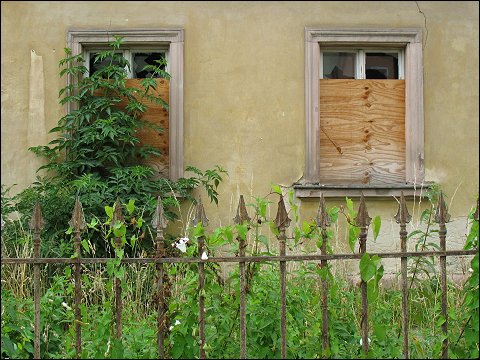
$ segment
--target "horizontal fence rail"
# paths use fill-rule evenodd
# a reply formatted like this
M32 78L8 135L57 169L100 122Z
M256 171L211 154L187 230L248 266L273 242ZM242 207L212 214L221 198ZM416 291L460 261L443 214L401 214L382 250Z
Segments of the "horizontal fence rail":
M208 259L192 258L122 258L121 263L129 264L150 263L160 264L171 263L227 263L252 262L300 261L337 260L360 260L363 255L358 253L351 254L345 253L346 254L288 255L282 256L278 255L266 256L209 257ZM396 252L368 252L372 256L376 255L382 258L426 257L455 256L462 256L475 255L479 250L450 250L442 251L431 251L409 252L402 253ZM67 258L1 258L1 264L75 264L77 259ZM81 258L81 264L105 264L115 258Z
M326 242L324 240L320 249L321 254L309 255L286 255L285 233L290 223L282 195L279 200L277 214L274 224L278 231L279 256L245 256L246 240L238 237L239 247L238 256L202 258L205 241L205 236L198 236L198 257L165 257L164 242L164 230L167 225L161 198L158 197L156 210L151 225L156 229L155 248L155 257L143 258L122 258L120 264L155 264L156 275L157 343L159 359L165 358L164 339L167 321L164 288L164 264L179 263L198 263L199 319L199 358L206 358L205 347L205 263L238 263L240 272L240 303L239 307L240 321L240 359L246 358L247 340L246 333L246 293L245 264L259 262L280 262L280 308L281 358L287 358L286 303L286 263L290 261L320 261L320 267L327 267L328 261L345 260L360 260L366 252L367 231L371 220L362 194L357 215L354 221L359 230L359 253L341 254L326 254ZM82 299L81 266L89 264L105 264L115 258L82 258L81 253L81 234L86 226L81 203L77 198L69 225L73 227L75 258L40 258L40 234L44 224L39 204L35 206L30 224L34 237L34 249L33 258L1 258L1 265L31 264L34 268L34 358L40 358L40 264L73 264L75 269L75 325L76 339L75 346L76 358L80 358L82 345L81 334L81 317L80 306ZM403 357L409 359L407 259L415 257L439 257L442 298L441 311L446 321L442 324L442 332L447 336L448 330L446 256L465 256L478 254L478 249L468 250L446 250L446 224L450 218L442 194L440 194L434 221L439 224L440 251L407 251L406 244L407 237L406 224L411 221L402 192L397 213L394 218L400 227L399 235L401 242L401 252L375 252L368 255L383 258L401 258L402 320L403 348ZM328 326L328 281L321 278L321 310L322 332L321 347L324 352L329 347ZM369 350L368 331L368 303L366 282L362 280L360 284L362 301L361 322L362 347L366 354ZM121 280L116 278L114 283L115 303L115 339L122 340L122 295ZM325 201L322 194L315 222L325 240L331 221L326 210ZM234 219L234 224L242 224L251 220L246 210L243 196L240 196L237 214ZM197 204L192 224L206 226L208 222L201 200ZM117 200L111 226L118 221L123 221L121 203ZM446 336L442 343L442 358L448 358L448 340ZM122 239L116 238L114 242L116 248L120 248ZM474 219L478 222L478 200Z

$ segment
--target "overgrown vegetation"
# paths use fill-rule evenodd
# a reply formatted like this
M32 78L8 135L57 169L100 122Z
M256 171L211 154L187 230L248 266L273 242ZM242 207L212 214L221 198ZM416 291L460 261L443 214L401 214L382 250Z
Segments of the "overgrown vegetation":
M402 358L401 311L401 292L394 288L382 288L377 281L381 272L381 262L373 257L359 262L358 276L366 281L374 281L369 294L370 353L365 354L360 343L361 335L360 288L334 273L331 267L322 268L315 262L305 262L289 271L287 291L287 345L289 358ZM82 358L157 358L156 337L155 268L153 264L119 264L113 259L106 265L83 265L82 286L84 300L82 304ZM277 255L274 221L268 216L271 203L282 190L274 186L274 191L265 197L254 197L247 206L252 219L248 223L218 227L210 231L199 224L195 226L186 225L182 241L167 240L167 247L175 250L177 255L198 256L198 236L206 236L206 256L212 257L221 249L229 251L232 255L238 252L238 237L248 240L247 255ZM279 270L277 262L261 264L249 263L247 267L247 346L249 358L280 358ZM239 353L239 274L237 266L224 270L216 263L205 263L206 275L205 297L206 313L206 353L208 358L237 358ZM198 276L197 263L164 264L167 277L167 330L165 342L167 356L173 358L198 358ZM73 313L73 267L61 265L56 267L50 283L44 283L42 302L41 357L50 358L75 358L75 323ZM33 350L33 314L31 268L18 273L14 280L7 275L17 267L3 265L2 275L2 357L31 358ZM409 292L410 336L410 358L440 358L442 339L441 292L439 278L432 272L429 277L418 277ZM478 254L472 259L470 276L464 286L448 283L449 332L449 357L454 358L478 358ZM123 236L129 227L134 232L136 226L129 216L135 214L137 208L134 201L123 204L127 218L112 229L106 226L112 221L113 206L106 206L104 216L88 225L100 237L122 236L122 248L131 247L133 253L140 250L137 242ZM328 231L325 239L313 220L299 223L293 196L289 192L290 215L295 222L287 243L292 251L303 242L310 242L318 250L325 240L330 253L333 233ZM320 279L328 280L329 351L321 352L321 302ZM115 340L114 308L114 277L122 277L123 299L123 341ZM470 228L465 249L478 249L478 222L471 212L469 216ZM327 210L334 223L340 214L355 217L354 204L347 198L346 211L334 207ZM23 247L31 248L31 236L25 230ZM91 244L84 242L85 250L92 251Z
M146 101L157 104L168 110L168 103L156 92L158 75L167 81L171 76L165 71L166 59L156 60L156 65L148 65L143 69L152 72L153 77L142 79L140 88L127 85L127 70L131 64L117 51L122 43L122 37L115 36L108 50L97 52L94 62L106 62L106 66L89 75L81 55L72 55L71 49L65 48L65 56L60 62L60 77L70 76L70 83L59 91L60 105L70 104L72 110L58 121L58 125L49 131L57 135L49 144L30 148L33 152L46 159L46 164L37 169L46 171L46 175L40 177L28 188L20 192L15 198L16 205L25 226L36 202L40 202L45 220L43 256L65 256L71 249L58 246L64 239L64 233L73 208L76 197L80 198L88 222L103 215L105 204L112 204L117 198L124 202L131 200L143 205L139 211L146 218L140 232L146 251L151 246L151 233L148 227L150 217L155 207L157 196L161 195L166 208L172 210L178 207L179 199L192 200L192 191L200 186L204 187L211 201L217 202L217 188L226 172L219 166L203 171L192 166L186 168L193 176L173 181L158 176L150 166L142 165L142 161L156 155L162 155L158 149L141 143L137 131L146 127L162 133L163 129L155 125L153 119L146 118L145 114L148 109ZM98 243L94 236L88 240L95 244L98 256L109 255L104 243ZM176 211L168 211L167 216L173 220L176 216ZM9 212L2 207L3 217Z

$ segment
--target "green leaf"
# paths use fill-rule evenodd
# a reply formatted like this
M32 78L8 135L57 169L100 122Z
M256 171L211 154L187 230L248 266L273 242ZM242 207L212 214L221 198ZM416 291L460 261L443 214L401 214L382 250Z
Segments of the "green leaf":
M381 225L381 220L380 216L376 216L373 221L373 225L371 226L373 227L374 241L376 241L377 237L378 237Z
M443 315L439 315L438 319L436 323L436 327L441 327L446 321L445 317Z
M238 237L243 240L246 240L248 230L248 226L246 224L242 225L243 224L239 224L235 226L238 234Z
M310 225L307 221L303 221L302 226L302 230L304 234L308 234L310 231Z
M70 266L66 266L68 267L65 267L64 272L66 278L70 278L72 270Z
M128 203L126 204L126 208L129 215L131 215L133 212L135 207L134 205L135 201L134 199L130 199Z
M114 268L114 273L115 277L119 279L123 279L123 278L125 274L125 268L121 266L117 268Z
M116 339L115 337L112 341L111 354L111 358L114 359L123 359L124 357L124 347L121 339Z
M354 249L356 241L357 241L360 229L354 226L350 225L349 226L349 245L350 247L352 252L354 252Z
M347 208L350 213L353 212L354 212L353 205L353 201L349 198L347 196L346 201Z
M112 276L114 271L114 262L112 261L108 261L106 264L107 270L107 274L110 276Z
M271 188L274 193L278 193L276 194L282 195L282 191L280 186L275 184L272 184Z
M4 349L9 356L13 358L13 355L14 357L16 352L13 343L8 336L3 336L2 334L1 339L2 345L2 349ZM3 331L3 325L2 327L2 333Z
M375 337L376 336L379 340L384 341L386 338L386 326L385 326L381 324L375 323L373 325Z
M119 238L123 237L126 233L126 229L125 225L119 222L117 222L114 227L113 233L114 231L114 236ZM117 226L117 224L120 224L120 226Z
M200 237L205 236L204 229L201 222L200 222L195 226L194 231L194 236L196 237Z
M378 284L376 281L372 280L367 283L367 298L369 302L374 302L378 297L379 293L379 289Z
M90 250L89 245L86 239L83 239L81 242L82 245L86 253L87 251L87 254Z
M113 218L113 214L114 210L113 207L107 206L105 206L105 212L108 217L109 221L110 220Z
M368 253L365 253L362 257L360 261L360 271L361 279L366 282L375 276L376 268L373 262L372 262Z

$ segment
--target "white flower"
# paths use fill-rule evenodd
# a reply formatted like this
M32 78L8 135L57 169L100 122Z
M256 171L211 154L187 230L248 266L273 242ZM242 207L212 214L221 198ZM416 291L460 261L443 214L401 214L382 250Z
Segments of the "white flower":
M362 347L363 343L362 338L360 338L360 344ZM371 339L369 337L368 339L368 343L370 344L371 343Z
M62 304L60 304L68 310L72 310L68 305L66 302L62 302Z
M202 256L201 257L202 260L207 260L208 258L207 254L205 253L207 252L203 252Z
M181 324L181 322L177 319L174 324L175 325L171 325L169 328L169 332L170 330L171 332L174 327L175 326Z
M468 271L472 273L475 271L471 268L469 268Z
M186 243L190 240L186 237L182 238L180 238L176 243L171 246L173 246L177 247L180 251L185 253L186 251Z

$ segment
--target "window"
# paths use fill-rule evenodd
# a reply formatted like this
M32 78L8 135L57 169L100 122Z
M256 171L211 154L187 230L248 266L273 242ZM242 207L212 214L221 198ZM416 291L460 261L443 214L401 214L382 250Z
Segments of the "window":
M303 179L294 186L298 197L317 197L321 192L328 196L358 195L362 191L365 195L380 196L396 194L401 190L408 194L413 194L417 184L423 183L424 174L423 137L423 85L421 31L416 29L319 29L307 28L305 32L306 136L305 171Z
M322 49L320 55L320 69L319 71L320 79L404 79L403 58L403 49L386 49L380 48L374 49L336 48L330 48Z
M71 48L73 55L82 54L86 61L86 65L91 73L101 68L103 64L99 62L93 62L96 52L107 49L108 42L112 40L114 34L123 37L122 44L118 54L126 58L132 66L128 71L127 86L136 86L140 78L151 77L152 74L142 69L147 64L155 64L155 60L162 58L167 59L167 66L166 70L171 76L171 80L159 79L158 93L163 93L163 99L168 99L169 111L167 112L154 104L149 104L149 111L155 112L155 118L166 133L154 136L147 132L138 134L141 141L160 148L165 155L162 159L153 159L147 163L155 168L159 173L163 174L172 180L176 180L183 177L183 29L158 29L154 30L121 30L115 31L91 30L73 30L68 32L67 39L67 46ZM66 111L72 111L69 107Z
M152 72L142 69L147 65L157 65L159 64L155 61L164 59L167 60L167 67L163 66L162 69L168 71L168 50L155 49L151 50L134 47L130 47L129 49L125 49L117 52L118 55L123 57L128 61L131 66L127 70L128 78L145 78L153 76ZM98 51L107 50L105 47L95 47L95 46L84 51L84 57L86 60L86 65L89 72L91 74L103 67L111 61L110 57L105 59L102 61L95 61L95 57ZM154 76L159 78L159 75Z

